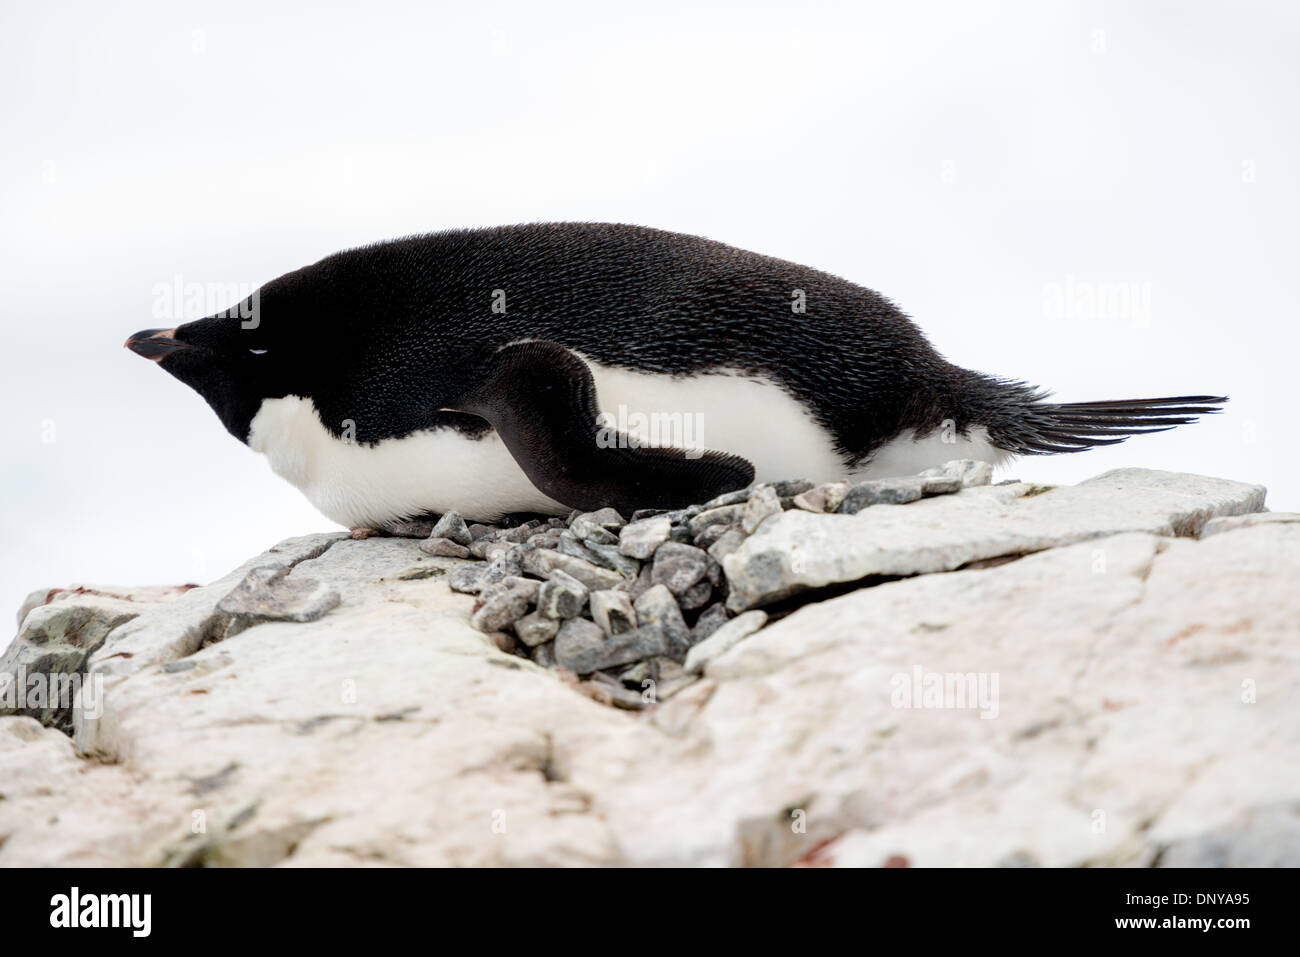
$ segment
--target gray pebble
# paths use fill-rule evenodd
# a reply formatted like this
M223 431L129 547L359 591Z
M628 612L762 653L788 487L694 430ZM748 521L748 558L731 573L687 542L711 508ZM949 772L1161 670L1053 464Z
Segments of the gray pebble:
M905 504L922 498L923 480L916 478L901 478L899 479L884 479L867 481L853 485L836 511L841 514L855 514L868 506L880 504Z
M579 616L588 598L588 590L586 586L562 570L556 569L551 572L549 578L540 585L538 596L538 613L552 619L567 619Z
M813 483L803 479L795 479L768 483L780 499L792 497L809 490L813 487Z
M792 506L815 513L824 513L835 512L851 487L848 482L836 482L819 485L794 497Z
M487 565L482 563L472 563L458 566L450 570L444 578L451 590L462 593L477 594L483 587Z
M611 589L592 591L589 597L592 618L608 635L613 636L632 630L637 627L637 616L631 599L625 591Z
M653 586L652 574L654 569L651 563L644 563L636 579L624 586L630 596L634 601Z
M536 532L527 539L527 543L537 547L555 549L563 534L562 529L547 527L544 531Z
M728 555L735 551L745 540L747 536L740 529L732 527L728 529L708 550L709 556L719 563Z
M495 526L482 524L472 524L467 527L472 540L477 540L486 535L493 534L499 531Z
M692 643L697 644L707 638L730 619L724 604L720 602L705 609L698 617L691 633Z
M585 561L595 563L595 556L587 547L585 543L581 541L569 531L562 532L556 546L555 550L565 555Z
M616 587L623 580L622 576L610 570L599 567L589 562L559 552L546 549L532 549L523 558L522 566L524 571L540 578L548 578L553 570L559 569L567 573L591 590Z
M678 603L668 588L662 585L654 585L635 600L635 610L642 629L658 630L663 636L663 653L680 661L690 646L690 633L683 618Z
M529 647L534 648L550 642L557 634L560 626L559 621L553 618L544 616L538 611L533 611L517 619L514 623L514 631L519 640Z
M735 525L740 523L745 509L745 505L733 504L710 509L701 512L690 520L689 524L692 537L699 534L710 525L717 524Z
M623 554L636 559L646 560L650 558L658 547L668 540L672 526L671 522L663 515L633 522L623 527L619 535L619 549Z
M479 597L482 603L471 616L471 625L484 633L500 631L526 614L538 591L538 583L524 578L510 577L486 587Z
M617 572L625 578L631 580L636 578L640 572L641 566L639 562L622 554L617 545L588 543L588 549L592 555L592 562Z
M684 667L688 672L702 673L708 665L743 640L759 630L767 623L767 613L760 610L752 610L743 613L719 627L708 637L692 647L687 655Z
M470 553L468 549L462 545L447 538L437 537L430 537L419 544L420 551L428 555L435 556L463 558L469 557Z
M522 576L525 572L524 564L531 547L524 545L516 545L508 548L505 552L498 554L489 561L484 572L482 581L484 586L500 581L507 577L513 577Z
M628 523L615 508L605 507L592 512L584 513L579 517L611 531L617 531Z
M474 540L468 527L458 512L451 510L442 515L432 529L430 537L447 539L461 546L468 546Z
M712 595L713 585L710 581L704 580L687 590L679 599L680 608L685 611L695 610L706 605Z
M780 514L782 510L780 498L771 486L758 486L749 498L742 513L741 522L742 529L750 534L766 519L772 515Z
M698 535L694 539L692 543L697 547L707 551L720 537L735 526L720 524L715 524L707 527Z
M653 565L652 582L664 585L675 595L681 595L703 578L708 571L709 565L707 553L693 546L674 542L667 542L656 551Z
M557 663L579 674L586 674L607 668L630 663L665 653L663 633L658 628L643 627L608 638L600 627L585 618L573 618L563 624L555 641Z
M619 540L618 536L603 526L591 520L585 515L578 515L569 526L569 532L585 543L591 543L611 545L617 544Z
M541 667L549 668L553 668L556 663L554 645L554 641L550 641L532 649L532 660Z
M747 488L724 493L708 501L701 506L701 512L714 508L743 503L749 499L752 490Z

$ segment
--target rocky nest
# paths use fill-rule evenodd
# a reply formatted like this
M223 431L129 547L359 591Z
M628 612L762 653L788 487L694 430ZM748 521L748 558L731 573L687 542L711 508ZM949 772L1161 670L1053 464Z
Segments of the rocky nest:
M478 595L470 623L490 636L500 649L584 678L579 689L620 708L639 709L664 699L689 684L715 658L797 604L788 602L778 610L749 609L733 598L723 563L767 518L792 509L813 513L854 514L876 503L897 505L990 483L991 467L972 460L957 460L908 478L814 485L804 480L765 483L724 494L704 503L674 510L642 509L626 518L612 508L570 513L566 518L518 518L495 525L468 523L453 510L432 521L403 522L387 531L406 537L427 537L420 547L427 555L481 560L452 570L445 578L451 590Z

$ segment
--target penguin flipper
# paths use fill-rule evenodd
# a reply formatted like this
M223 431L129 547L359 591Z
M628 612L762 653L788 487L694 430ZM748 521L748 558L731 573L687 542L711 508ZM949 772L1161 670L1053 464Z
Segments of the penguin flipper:
M599 424L595 384L587 364L569 350L552 342L533 341L503 347L495 353L475 386L447 407L487 419L531 482L544 494L570 507L589 511L611 505L626 515L639 508L676 508L703 502L723 492L745 487L755 478L752 463L724 452L635 447L626 434Z

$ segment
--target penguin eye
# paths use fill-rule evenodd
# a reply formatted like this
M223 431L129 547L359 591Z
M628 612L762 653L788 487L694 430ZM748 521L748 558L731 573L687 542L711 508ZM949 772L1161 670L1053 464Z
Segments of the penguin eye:
M253 355L261 355L265 354L268 350L264 349L250 348L249 353Z

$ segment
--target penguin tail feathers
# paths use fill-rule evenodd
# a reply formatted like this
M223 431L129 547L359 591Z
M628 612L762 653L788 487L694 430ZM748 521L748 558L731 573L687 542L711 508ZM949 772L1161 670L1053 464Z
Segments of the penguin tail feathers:
M1176 426L1196 421L1199 416L1218 413L1229 398L1221 396L1188 396L1060 404L1044 401L1048 396L1020 383L1008 383L1004 399L1020 399L1019 410L987 426L993 444L1008 452L1023 455L1081 452L1099 446L1115 445L1134 435L1166 431Z

